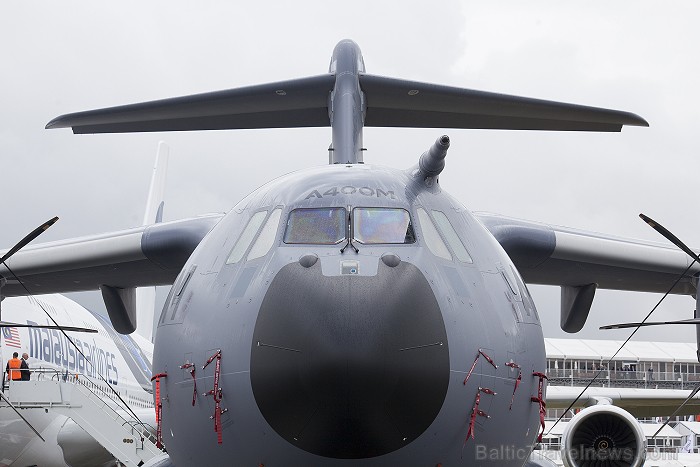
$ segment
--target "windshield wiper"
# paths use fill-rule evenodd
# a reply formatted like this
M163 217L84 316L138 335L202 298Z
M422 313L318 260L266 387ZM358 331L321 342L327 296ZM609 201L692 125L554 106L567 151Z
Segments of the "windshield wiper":
M346 245L340 250L341 254L344 253L344 252L347 248L349 246L356 252L354 253L359 253L359 249L357 248L352 244L351 237L348 237Z
M359 253L359 250L352 243L352 238L351 229L352 221L351 216L352 210L348 208L348 224L347 241L346 245L342 248L341 247L340 251L342 255L349 245L355 252L355 253Z

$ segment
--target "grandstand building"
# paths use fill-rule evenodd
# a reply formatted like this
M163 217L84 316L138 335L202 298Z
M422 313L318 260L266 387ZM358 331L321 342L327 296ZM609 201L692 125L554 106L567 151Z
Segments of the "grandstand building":
M667 389L693 389L700 381L700 364L697 357L695 343L629 341L621 351L613 358L623 342L615 340L597 340L545 338L547 361L547 372L550 385L584 386L590 382L598 370L602 370L594 384L600 387L658 388Z

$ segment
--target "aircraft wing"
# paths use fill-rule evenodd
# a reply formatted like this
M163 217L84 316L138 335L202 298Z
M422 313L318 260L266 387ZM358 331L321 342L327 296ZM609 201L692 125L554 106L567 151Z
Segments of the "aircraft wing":
M682 274L692 261L685 253L671 245L617 237L596 233L510 218L493 214L477 213L477 217L505 249L527 283L575 287L595 283L599 288L608 289L665 293L677 278ZM700 271L700 265L695 264L673 290L673 294L695 294L691 278Z
M27 295L26 291L13 275L18 276L31 294L40 294L92 290L100 289L101 284L122 289L135 287L171 284L195 248L222 216L218 214L152 225L120 231L40 244L24 248L6 261L12 272L0 263L0 275L8 281L1 289L4 297Z
M690 390L668 389L607 388L601 387L589 387L573 407L578 408L597 404L601 401L611 403L626 410L638 418L660 416L667 416L678 408L690 394ZM547 388L546 401L548 409L566 409L580 395L581 387L555 386L549 385ZM694 415L700 412L700 394L696 394L682 409L679 415Z
M624 238L522 220L486 213L476 213L476 217L494 236L514 262L525 282L532 284L557 285L562 287L562 329L568 332L578 332L586 322L596 288L620 290L666 293L678 278L683 275L670 292L675 294L695 295L694 275L700 273L700 264L692 264L688 255L672 245Z

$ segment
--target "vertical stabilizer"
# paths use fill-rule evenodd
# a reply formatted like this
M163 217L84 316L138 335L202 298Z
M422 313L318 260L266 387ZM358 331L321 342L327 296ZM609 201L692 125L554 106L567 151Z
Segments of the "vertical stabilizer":
M164 192L169 154L169 146L161 140L158 145L158 149L153 169L150 187L147 200L143 223L143 225L149 225L162 222L164 202ZM136 289L136 305L137 327L136 332L151 342L154 340L155 291L155 287L144 287Z
M329 114L332 131L332 150L330 156L330 162L334 164L341 163L363 163L363 131L366 109L366 103L365 96L360 87L359 75L365 71L362 55L358 45L350 40L343 40L336 45L331 60L329 72L335 76L335 84L329 98Z
M158 149L153 169L149 192L144 216L143 225L148 225L161 222L164 202L164 194L166 175L169 156L169 146L161 140L158 144Z

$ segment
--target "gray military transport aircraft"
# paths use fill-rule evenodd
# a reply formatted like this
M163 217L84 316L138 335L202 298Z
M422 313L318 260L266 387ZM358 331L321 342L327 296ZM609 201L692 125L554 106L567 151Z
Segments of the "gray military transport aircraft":
M562 287L561 327L575 333L584 325L597 288L664 292L681 276L672 293L694 295L699 266L672 247L488 215L475 215L441 188L438 177L444 168L450 138L442 136L405 171L363 163L363 126L586 131L620 131L623 125L648 126L646 121L632 113L429 84L367 74L358 45L345 39L334 48L329 73L306 78L64 115L51 121L46 128L72 127L74 133L138 132L330 126L333 130L328 165L298 171L271 181L237 203L230 212L39 245L18 252L9 263L15 275L0 265L4 296L24 295L19 279L37 293L101 289L115 330L128 334L136 328L133 300L134 287L173 284L157 328L153 365L159 432L170 456L158 465L324 466L549 465L529 456L541 433L546 405L545 351L539 317L525 282ZM570 465L588 465L589 459L617 459L595 465L642 465L646 443L627 412L597 407L570 437L569 446L583 454Z

